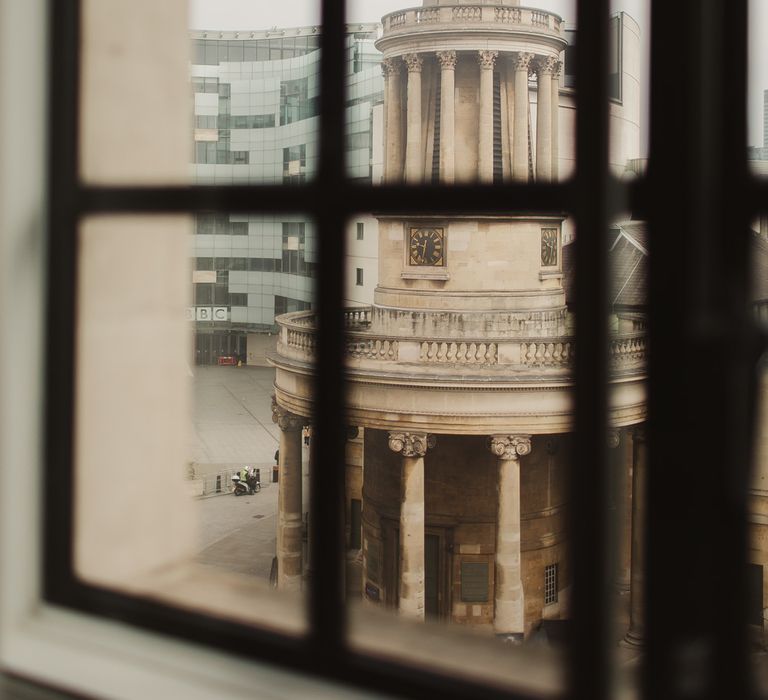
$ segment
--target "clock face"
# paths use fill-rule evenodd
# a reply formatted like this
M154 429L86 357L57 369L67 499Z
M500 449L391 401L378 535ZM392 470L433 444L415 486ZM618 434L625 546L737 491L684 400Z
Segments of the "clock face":
M445 266L444 228L410 228L409 235L409 264L417 266Z
M558 233L557 229L542 229L541 234L541 264L544 266L555 266L558 262Z

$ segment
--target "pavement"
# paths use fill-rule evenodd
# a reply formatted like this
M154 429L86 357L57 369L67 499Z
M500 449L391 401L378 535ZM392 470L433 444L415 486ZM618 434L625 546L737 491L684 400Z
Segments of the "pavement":
M271 421L271 397L274 381L274 369L258 367L194 367L193 433L190 442L191 465L198 475L232 471L247 464L261 468L262 491L253 495L236 497L230 492L195 500L200 520L200 545L197 562L224 570L268 579L276 545L277 484L270 483L274 454L279 444L279 428Z

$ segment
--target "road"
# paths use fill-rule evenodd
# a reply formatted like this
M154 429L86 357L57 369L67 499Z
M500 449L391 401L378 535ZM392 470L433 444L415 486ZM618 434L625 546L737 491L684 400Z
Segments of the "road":
M194 367L194 395L193 428L190 444L191 461L197 475L234 471L247 464L260 468L263 487L260 492L251 496L236 497L230 493L195 500L200 520L200 548L197 558L200 563L230 571L268 578L276 543L277 484L269 483L274 454L279 444L279 430L271 420L271 397L274 381L274 370L270 368L222 367Z

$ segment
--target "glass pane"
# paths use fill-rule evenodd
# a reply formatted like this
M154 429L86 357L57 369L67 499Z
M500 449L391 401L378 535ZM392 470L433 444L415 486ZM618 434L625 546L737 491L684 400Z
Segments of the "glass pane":
M87 181L116 184L137 183L294 184L310 180L317 168L317 139L319 99L319 4L314 0L299 0L267 6L197 0L188 9L185 0L174 0L176 16L188 17L191 30L184 24L169 32L166 21L151 21L159 8L151 2L132 4L111 0L85 3L83 27L82 174Z
M647 453L645 427L647 415L647 314L649 254L647 224L627 216L610 226L606 243L608 249L609 339L609 427L607 435L609 478L608 515L612 537L611 573L614 595L610 602L615 616L613 630L619 645L614 647L618 672L615 680L623 687L638 687L639 658L645 642L644 609L642 593L644 577L644 532L647 525L645 490L647 475Z
M628 180L644 174L647 156L649 125L650 63L650 0L612 0L609 30L609 86L610 114L610 141L609 160L612 171L617 177Z
M301 430L310 423L311 390L307 382L294 388L288 406L277 384L272 355L287 336L277 336L282 324L299 326L313 304L315 239L312 223L289 215L258 216L217 214L188 219L177 217L90 218L81 229L77 380L77 505L76 570L85 580L223 617L297 633L305 630L305 601L301 591L306 572L308 450L302 450ZM305 367L312 362L311 349L305 349Z
M87 0L83 3L80 142L81 174L86 181L107 184L188 182L190 175L189 163L192 138L189 87L189 39L185 25L170 26L165 17L186 17L186 0L170 0L160 5L149 0L127 3L120 0Z
M768 25L768 4L759 0L749 0L749 26L750 40L748 64L748 157L752 171L762 177L768 176L768 49L764 40L765 30Z
M194 0L190 6L195 132L194 179L200 184L299 184L312 179L318 167L319 89L320 54L319 49L319 3L314 0L294 0L282 3L260 4ZM201 85L201 79L214 86Z
M573 326L568 304L568 282L573 279L572 222L562 216L512 214L475 217L402 216L356 217L348 221L346 289L347 365L349 430L346 457L347 590L352 644L363 651L478 679L555 694L562 689L561 644L568 615L571 578L568 526L568 484L571 450Z
M573 3L540 3L537 9L501 4L427 3L388 1L354 0L349 3L350 37L347 125L348 133L347 165L350 177L375 184L386 182L426 183L532 181L546 182L569 177L573 169L574 98L567 65L575 36ZM369 23L381 21L379 40L374 41Z

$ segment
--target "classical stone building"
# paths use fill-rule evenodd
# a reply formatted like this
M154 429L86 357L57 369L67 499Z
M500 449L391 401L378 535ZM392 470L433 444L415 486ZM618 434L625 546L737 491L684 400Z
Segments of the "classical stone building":
M349 450L347 505L351 549L361 548L359 588L368 604L390 606L413 618L435 617L491 629L500 636L520 638L531 633L543 619L567 617L569 584L567 479L569 475L573 406L572 359L575 351L564 283L564 217L512 212L504 216L379 216L379 276L373 305L347 311L348 421L356 428ZM425 0L424 5L384 16L380 47L385 79L385 179L391 183L549 181L559 178L572 158L571 129L560 118L572 119L573 95L561 83L565 28L560 16L519 6L517 1ZM275 417L281 428L281 489L277 546L279 586L298 589L302 574L302 501L300 428L317 408L310 389L315 343L313 312L282 315L276 356ZM616 582L628 589L630 582L631 480L640 473L645 453L638 428L645 420L643 317L622 309L611 344L611 440L625 521ZM612 105L612 114L625 118L620 105Z

